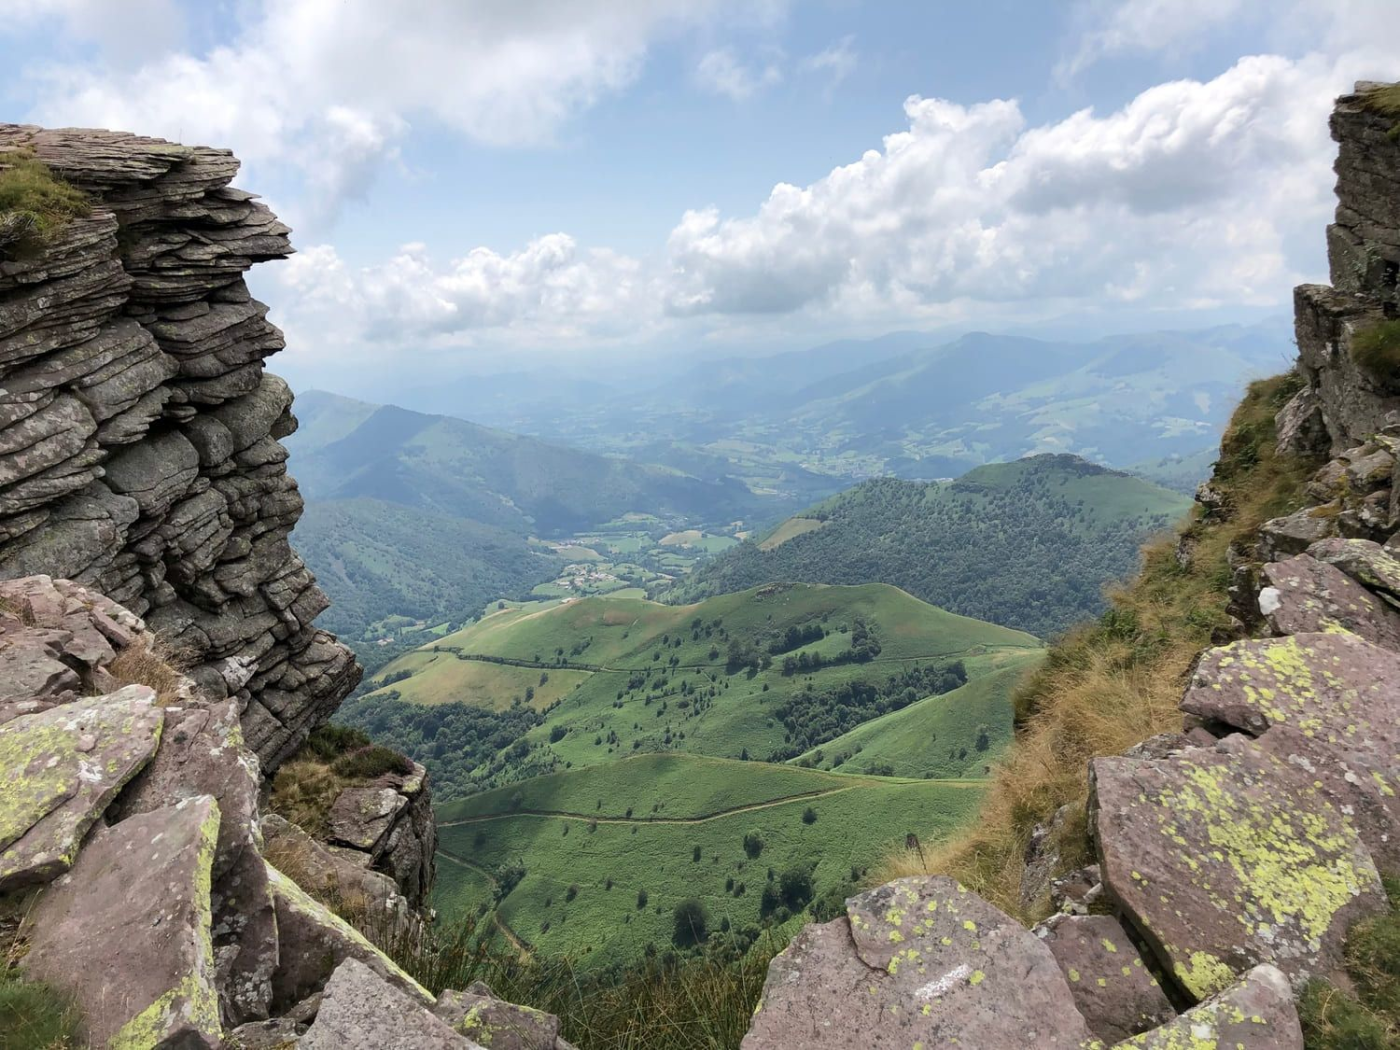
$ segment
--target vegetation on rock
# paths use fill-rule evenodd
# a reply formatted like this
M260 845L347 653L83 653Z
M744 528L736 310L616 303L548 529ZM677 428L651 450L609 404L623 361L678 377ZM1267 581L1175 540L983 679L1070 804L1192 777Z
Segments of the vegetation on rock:
M21 153L0 153L0 259L28 254L37 251L60 231L69 220L88 214L92 206L84 193L53 175L48 166L34 157Z
M1390 903L1390 913L1358 922L1348 934L1346 945L1347 971L1355 986L1354 996L1324 981L1314 981L1307 987L1299 1005L1307 1050L1387 1050L1400 1045L1400 876L1384 879Z
M1370 325L1353 334L1351 341L1351 354L1354 361L1363 368L1382 386L1389 389L1400 387L1400 320L1383 320Z

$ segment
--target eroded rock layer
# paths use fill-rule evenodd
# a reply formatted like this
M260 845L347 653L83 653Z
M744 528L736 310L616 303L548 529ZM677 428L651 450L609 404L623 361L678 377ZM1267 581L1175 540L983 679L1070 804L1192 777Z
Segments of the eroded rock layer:
M296 429L285 382L264 371L264 360L285 344L242 279L252 264L289 255L288 229L250 194L229 186L239 164L229 152L104 131L56 130L0 124L0 166L8 153L32 154L92 198L92 213L69 223L39 253L0 261L0 579L44 574L84 584L140 615L177 654L204 697L237 702L245 738L268 772L289 755L358 682L361 671L349 651L312 623L329 602L287 540L303 506L279 439Z

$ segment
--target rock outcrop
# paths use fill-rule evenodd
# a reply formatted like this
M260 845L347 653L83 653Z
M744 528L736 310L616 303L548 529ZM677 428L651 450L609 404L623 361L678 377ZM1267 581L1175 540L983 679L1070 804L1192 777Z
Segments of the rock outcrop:
M176 653L204 697L237 701L246 741L270 773L357 684L361 672L351 653L312 623L329 602L287 540L303 506L279 439L296 429L288 386L262 366L284 344L264 305L252 299L242 277L254 263L291 254L287 228L250 194L229 186L239 164L230 152L111 132L0 125L0 166L8 154L31 154L90 197L93 207L31 257L0 260L0 579L42 574L83 583L142 617Z
M1400 323L1400 143L1393 118L1372 107L1365 84L1338 100L1331 128L1339 144L1337 221L1327 231L1333 286L1303 286L1296 293L1299 389L1275 419L1280 452L1327 461L1305 486L1308 505L1263 524L1231 549L1233 635L1199 656L1182 699L1183 728L1090 764L1087 820L1098 863L1062 874L1051 828L1038 828L1028 853L1022 897L1040 899L1048 889L1062 913L1039 926L1041 956L1024 943L1030 933L943 878L903 880L848 901L848 918L806 930L773 963L745 1050L784 1046L956 1046L987 1050L1005 1046L1302 1048L1295 998L1314 977L1350 986L1342 945L1352 923L1388 908L1378 872L1400 866ZM1022 976L998 990L994 1019L977 995L995 984L987 953L993 940ZM1227 522L1234 512L1222 486L1206 483L1197 496L1204 524ZM1176 552L1183 567L1194 557L1189 533ZM967 914L966 933L947 927L948 916ZM1053 827L1070 823L1062 808Z

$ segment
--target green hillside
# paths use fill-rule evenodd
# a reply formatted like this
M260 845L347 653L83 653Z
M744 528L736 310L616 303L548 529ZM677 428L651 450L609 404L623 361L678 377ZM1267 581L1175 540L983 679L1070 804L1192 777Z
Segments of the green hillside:
M722 554L679 583L669 596L681 602L782 580L845 584L876 580L896 585L937 606L1046 637L1102 610L1102 585L1133 571L1142 539L1178 518L1190 500L1144 480L1064 455L1045 455L976 468L953 482L922 483L883 478L866 482L810 508L771 531Z
M297 410L303 429L286 440L302 490L313 500L370 498L500 527L521 534L560 535L584 530L635 511L689 520L730 521L745 516L757 498L738 480L703 481L671 468L566 448L447 416L418 413L390 405L374 406L313 390L298 397Z
M545 777L440 808L437 905L447 920L506 891L494 915L516 943L544 954L571 956L587 967L626 963L674 944L676 905L693 900L704 910L707 935L744 944L756 939L761 924L807 909L823 912L848 894L870 860L911 833L931 843L966 821L975 811L982 793L978 782L907 781L840 776L792 767L678 755L649 755Z
M429 765L440 799L549 772L606 764L636 753L680 752L736 759L786 761L841 735L864 722L952 689L998 668L1009 658L1040 650L1038 641L1027 634L946 612L888 585L836 586L771 585L682 607L616 595L508 606L388 664L371 679L343 716ZM453 743L440 732L442 721L460 704L504 712L535 709L543 718L494 760L465 770L451 761Z
M1001 666L946 694L930 696L900 710L875 718L794 760L799 764L838 772L876 774L887 776L949 778L981 776L1012 738L1013 711L1011 693L1026 674L1040 664L1042 655L1008 655Z

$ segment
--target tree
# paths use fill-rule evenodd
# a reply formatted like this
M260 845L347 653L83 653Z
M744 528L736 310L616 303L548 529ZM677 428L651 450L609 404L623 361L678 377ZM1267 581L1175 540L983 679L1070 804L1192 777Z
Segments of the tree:
M688 948L704 943L708 937L708 918L704 906L698 899L690 898L677 905L675 909L672 942L677 948Z
M644 889L639 889L637 897L637 902L636 907L640 910L646 907L649 899L647 891Z
M755 831L751 831L746 833L743 839L743 850L750 859L755 859L760 856L765 845L763 840L759 834Z
M810 825L816 822L817 818L817 813L812 807L808 806L804 810L802 814L802 820L804 824Z

